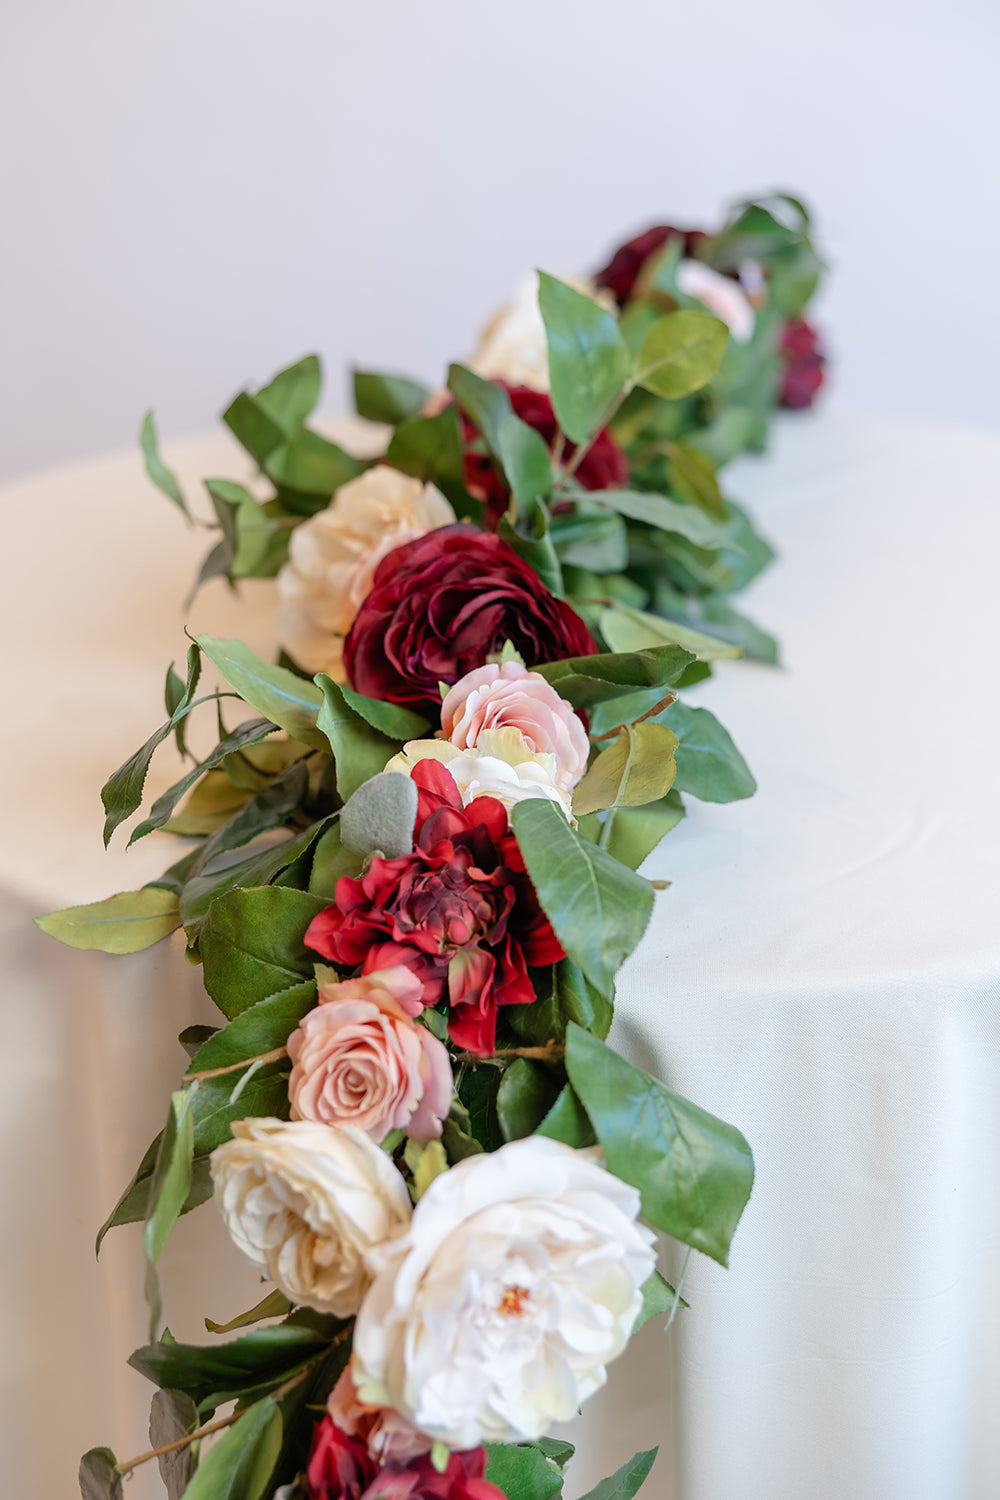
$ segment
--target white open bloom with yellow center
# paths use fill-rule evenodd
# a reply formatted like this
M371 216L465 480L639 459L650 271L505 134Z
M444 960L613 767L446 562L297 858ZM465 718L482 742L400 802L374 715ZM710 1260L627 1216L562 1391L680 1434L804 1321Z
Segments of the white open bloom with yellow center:
M456 517L448 501L437 489L385 465L378 465L339 488L328 507L295 528L290 541L288 561L277 574L280 599L276 630L278 642L302 668L312 672L325 671L337 680L343 680L342 656L343 640L371 587L376 568L389 551L432 530L453 523Z
M495 314L482 330L478 347L467 363L468 367L485 379L500 380L512 386L522 386L547 394L550 389L547 337L538 302L538 281L536 273L529 273L516 283L511 300ZM610 293L595 290L592 284L572 276L561 277L567 284L611 310L616 306Z
M553 753L533 751L523 734L516 728L507 727L481 732L475 748L462 749L445 739L409 741L384 769L408 775L419 761L432 758L445 765L454 779L464 806L479 796L490 796L501 802L509 812L516 803L529 798L543 798L553 802L571 819L571 791L556 783L557 759Z
M702 303L709 311L727 326L734 341L744 343L752 338L755 326L755 311L745 292L737 281L698 261L682 260L676 269L676 283L679 290Z
M366 1258L373 1249L406 1230L412 1210L405 1181L388 1156L360 1130L311 1122L251 1117L233 1124L233 1139L217 1147L210 1158L216 1203L238 1248L294 1302L343 1318L356 1313L372 1277Z
M607 1363L623 1351L642 1305L641 1287L654 1269L653 1233L636 1222L640 1195L601 1166L598 1152L578 1151L542 1137L530 1137L463 1160L435 1179L418 1203L408 1233L371 1256L376 1273L356 1322L352 1373L360 1401L393 1408L424 1433L461 1451L488 1441L523 1441L542 1436L554 1422L572 1418L580 1403L605 1383Z

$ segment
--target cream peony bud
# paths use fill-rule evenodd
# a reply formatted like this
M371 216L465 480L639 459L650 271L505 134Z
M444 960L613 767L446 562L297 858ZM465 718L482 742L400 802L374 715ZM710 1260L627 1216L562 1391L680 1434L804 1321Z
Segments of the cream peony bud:
M587 768L590 741L581 719L540 673L530 671L519 662L509 661L501 665L487 664L465 675L447 692L441 707L442 729L449 740L461 749L484 748L484 737L491 731L514 728L520 732L529 750L537 756L552 755L555 761L554 782L568 791L580 780Z
M487 1441L523 1441L541 1437L555 1421L570 1419L581 1402L605 1383L607 1363L623 1351L642 1305L641 1287L654 1269L653 1233L636 1223L640 1195L603 1168L593 1151L579 1151L540 1137L529 1137L462 1161L435 1179L415 1208L409 1232L374 1255L375 1276L355 1324L352 1376L361 1403L390 1407L427 1435L461 1451Z
M676 268L676 283L679 290L702 303L712 314L726 324L734 341L742 343L749 342L753 335L755 324L755 314L751 304L738 282L698 261L684 260Z
M323 671L343 681L342 642L370 588L376 568L389 551L430 531L456 520L449 502L434 488L385 465L378 465L338 489L329 506L297 527L290 538L289 559L277 575L280 601L276 632L279 642L299 666L312 672Z
M571 819L570 793L555 782L557 764L555 755L535 752L518 728L503 728L482 732L475 749L462 750L447 740L408 741L402 750L387 763L385 769L409 775L419 760L434 759L444 763L455 781L464 806L480 796L490 796L501 802L508 811L521 800L541 797L553 802Z
M303 1121L251 1118L233 1123L233 1138L212 1152L211 1163L216 1203L238 1248L293 1301L342 1318L355 1314L372 1278L366 1259L372 1250L405 1231L412 1211L405 1181L388 1156L361 1131Z

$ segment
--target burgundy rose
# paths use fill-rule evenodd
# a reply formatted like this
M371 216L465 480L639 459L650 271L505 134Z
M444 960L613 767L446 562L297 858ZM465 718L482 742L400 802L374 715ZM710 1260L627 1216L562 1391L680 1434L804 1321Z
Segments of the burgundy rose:
M465 448L464 471L466 487L472 495L484 503L484 524L495 531L509 503L509 491L488 453L471 451L470 445L479 440L479 434L473 423L462 413L462 431ZM607 429L602 429L592 440L573 476L585 490L602 490L626 485L629 477L625 455ZM514 413L541 435L548 447L552 450L558 431L558 425L549 395L521 386L511 386L501 381L496 381L508 394ZM576 445L567 442L564 452L565 461L569 461L576 452Z
M791 409L804 409L810 406L825 380L824 369L826 361L818 334L814 328L800 316L786 323L781 335L778 348L784 366L781 379L780 400L782 406Z
M363 1496L361 1500L507 1500L504 1492L484 1478L486 1463L485 1450L481 1447L467 1452L451 1454L444 1472L438 1473L428 1456L424 1455L404 1466L392 1464L381 1470Z
M402 963L421 981L425 1006L449 999L449 1037L460 1047L484 1056L494 1049L498 1006L533 1003L535 996L526 966L557 962L564 954L537 900L503 805L486 795L463 807L454 779L440 762L420 761L411 773L420 793L413 854L392 859L375 857L361 879L343 877L337 883L334 902L315 917L304 935L306 944L336 964L369 973Z
M596 287L610 290L621 307L629 298L642 269L648 259L663 248L670 239L682 239L682 258L697 258L699 247L710 237L701 230L683 230L673 226L664 225L651 228L619 247L608 264L595 277Z
M511 640L528 666L597 651L597 646L579 615L547 590L535 572L499 537L482 533L466 522L436 529L389 552L378 566L371 587L346 638L343 658L348 680L356 690L372 698L403 704L436 717L440 708L439 682L451 685Z
M306 1481L310 1500L361 1500L362 1495L368 1493L366 1487L377 1473L377 1464L370 1456L365 1444L348 1435L335 1425L329 1416L325 1416L314 1429L312 1446L306 1472Z

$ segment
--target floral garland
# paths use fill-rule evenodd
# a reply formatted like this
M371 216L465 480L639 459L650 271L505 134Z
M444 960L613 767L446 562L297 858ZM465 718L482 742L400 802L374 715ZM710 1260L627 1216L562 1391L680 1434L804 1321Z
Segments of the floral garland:
M319 365L310 357L233 402L224 416L273 489L262 498L235 481L207 481L221 536L201 576L279 576L281 662L268 664L237 640L194 639L183 678L167 672L167 721L105 784L105 840L139 809L150 758L171 734L186 755L189 714L210 702L218 713L218 741L150 809L129 842L161 828L186 840L183 856L150 886L42 919L42 928L76 947L136 952L181 927L225 1024L182 1033L189 1060L160 1131L103 1227L144 1222L152 1339L130 1362L154 1383L154 1451L126 1461L95 1448L80 1463L85 1498L121 1496L123 1475L155 1456L172 1500L239 1494L247 1500L546 1500L561 1493L571 1446L548 1435L606 1381L606 1369L645 1320L685 1305L656 1269L655 1230L723 1263L753 1183L753 1158L742 1135L629 1063L609 1046L616 972L644 933L656 892L638 866L684 814L681 791L716 802L751 795L754 778L715 716L677 698L722 656L774 657L774 643L727 602L772 555L717 483L716 462L762 440L774 404L806 405L822 377L821 357L801 313L817 278L805 211L789 199L793 224L772 205L744 205L714 237L660 226L627 243L584 290L541 274L538 292L495 319L469 366L452 366L442 395L397 376L356 375L357 411L394 429L378 462L358 460L305 424L319 398ZM238 1248L273 1286L259 1304L217 1331L235 1339L202 1347L160 1336L155 1265L176 1219L212 1196ZM630 1500L651 1470L652 1448L593 1490L589 1500ZM142 437L150 476L185 511L187 503L146 419ZM205 658L228 686L195 696ZM236 699L240 722L227 731L223 705Z

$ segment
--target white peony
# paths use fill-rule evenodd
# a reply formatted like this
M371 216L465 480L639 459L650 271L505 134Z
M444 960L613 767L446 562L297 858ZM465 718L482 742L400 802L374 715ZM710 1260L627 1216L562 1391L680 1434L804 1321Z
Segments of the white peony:
M276 630L277 640L299 666L311 672L325 671L337 680L343 680L342 642L371 587L376 568L389 551L432 530L453 523L456 517L448 501L437 489L385 465L378 465L339 488L328 507L295 528L290 541L289 559L277 575L280 601Z
M516 803L529 798L544 798L554 803L571 819L571 791L557 784L557 758L552 752L534 752L522 733L515 728L506 727L481 732L475 748L461 749L446 739L408 741L402 750L387 763L385 769L409 775L419 760L434 759L446 765L455 781L464 806L480 796L490 796L501 802L509 813Z
M704 264L694 260L681 260L676 271L676 283L679 290L702 303L712 314L725 323L734 341L742 343L749 342L753 335L755 324L754 309L739 283Z
M468 368L486 379L503 381L509 385L526 387L547 394L550 388L547 341L544 323L538 306L537 275L530 273L517 282L510 302L497 312L482 331L478 348L467 362ZM611 310L615 309L614 297L606 291L595 291L592 284L571 276L561 278L569 285Z
M653 1233L636 1223L640 1195L600 1166L598 1152L576 1150L538 1136L463 1160L435 1179L415 1208L409 1232L371 1257L376 1273L356 1322L352 1373L360 1402L393 1408L427 1435L462 1451L486 1441L522 1441L541 1437L554 1422L571 1418L581 1402L605 1383L607 1363L623 1351L642 1305L641 1287L654 1269Z
M287 1122L270 1118L250 1118L232 1124L233 1138L212 1152L211 1165L216 1203L237 1246L291 1301L343 1318L356 1313L372 1277L365 1257L376 1247L406 1231L412 1209L405 1181L385 1152L359 1130L304 1121Z

